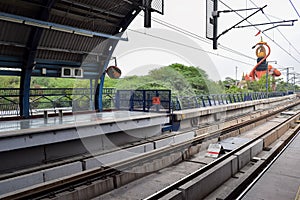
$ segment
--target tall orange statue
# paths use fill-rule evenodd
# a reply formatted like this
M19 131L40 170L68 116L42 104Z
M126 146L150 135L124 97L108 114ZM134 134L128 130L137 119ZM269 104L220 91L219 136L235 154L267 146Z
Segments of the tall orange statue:
M253 48L257 47L256 52L257 59L257 63L249 74L250 75L246 74L244 78L249 81L255 81L261 79L262 76L266 74L266 73L268 69L268 75L275 77L276 76L277 77L281 75L281 73L278 69L274 68L270 65L268 65L268 63L266 60L270 54L271 52L270 46L265 42L261 39L261 41L256 44ZM266 48L264 47L267 47L267 51L266 53Z

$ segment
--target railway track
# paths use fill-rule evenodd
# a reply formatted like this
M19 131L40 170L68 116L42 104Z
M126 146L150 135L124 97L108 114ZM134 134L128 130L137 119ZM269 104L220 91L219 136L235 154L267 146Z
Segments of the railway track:
M292 123L299 120L300 114L300 110L298 112L278 125L265 132L257 137L237 148L233 150L221 157L215 160L211 163L205 166L191 174L185 177L165 188L144 199L149 200L159 199L170 193L175 190L177 190L189 182L194 180L202 174L208 171L232 156L242 151L243 151L258 140L263 138L269 134L277 131L285 124ZM233 199L237 198L242 191L244 191L249 182L255 179L255 178L251 176L245 181L239 185L224 198L218 198L221 199ZM265 161L259 169L251 175L254 175L262 171L265 166L269 163L271 159L277 155L277 151L267 159ZM278 151L283 148L289 142L293 136L299 132L300 126L298 125L295 129L291 137L287 139L283 145L278 148Z
M234 131L250 125L257 122L277 114L298 104L298 102L294 102L271 113L255 118L239 123L233 126L222 129L206 134L199 135L190 140L178 144L174 144L170 146L152 151L146 154L133 157L125 160L120 163L113 163L108 166L104 166L89 170L56 180L37 185L14 192L6 194L1 196L1 199L39 199L54 196L58 194L73 190L78 187L85 186L87 187L94 182L100 181L119 174L121 171L125 171L130 168L131 169L172 154L176 154L178 152L188 152L189 148L200 144L205 140L223 136ZM255 140L246 144L214 161L183 179L147 198L148 199L157 199L162 197L181 185L196 177L200 174L212 168L244 147L259 139L258 137ZM148 174L148 172L140 174L139 178ZM292 116L295 118L300 117L298 116ZM233 120L232 118L227 120Z
M252 179L250 179L246 182L244 182L248 184L246 185L245 183L242 188L241 186L238 192L237 190L232 196L234 195L237 200L241 200L250 190L257 182L259 179L263 177L263 176L267 171L275 162L285 151L300 134L299 129L298 127L295 132L296 133L291 136L294 136L290 138L282 148L276 155L270 156L269 160L271 160L265 164L267 164L267 165L259 170L260 173L254 178Z

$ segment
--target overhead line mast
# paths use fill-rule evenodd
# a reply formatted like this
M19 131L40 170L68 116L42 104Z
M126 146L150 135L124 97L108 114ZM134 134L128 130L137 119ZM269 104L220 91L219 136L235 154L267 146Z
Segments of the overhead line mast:
M213 49L217 49L218 45L218 39L223 35L235 28L244 28L248 27L266 25L273 24L279 24L263 31L264 32L279 26L293 26L295 21L297 21L296 19L294 20L287 20L272 22L263 23L246 25L244 26L239 26L242 22L246 21L251 17L258 13L260 10L263 14L263 9L268 6L266 5L262 7L255 8L251 8L232 10L228 10L218 11L218 0L207 0L207 11L206 9L207 15L207 31L208 30L208 26L213 26L212 36L213 37L209 36L208 31L207 32L206 37L209 39L213 40ZM234 25L224 31L220 34L218 36L218 18L220 17L220 13L240 12L241 11L248 11L251 10L257 10L251 14ZM291 24L287 24L285 23L290 23L291 21Z

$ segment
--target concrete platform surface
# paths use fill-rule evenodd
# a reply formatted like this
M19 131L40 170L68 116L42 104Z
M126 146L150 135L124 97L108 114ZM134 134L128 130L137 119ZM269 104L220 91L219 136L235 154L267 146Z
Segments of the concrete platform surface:
M42 129L46 129L48 130L52 128L66 128L70 126L80 126L86 124L92 125L93 124L100 124L118 122L130 120L146 119L149 118L163 116L167 115L164 113L152 113L124 111L115 111L111 112L94 113L84 114L77 114L65 116L61 118L57 116L55 117L48 117L48 119L40 118L29 119L25 119L9 121L0 121L0 137L6 133L16 132L20 132L20 130L37 129L41 130Z
M300 159L299 155L300 149L300 134L291 144L274 163L262 177L258 181L250 190L244 197L243 200L253 200L262 199L266 200L270 199L275 200L292 200L296 199L296 196L299 189L300 183Z

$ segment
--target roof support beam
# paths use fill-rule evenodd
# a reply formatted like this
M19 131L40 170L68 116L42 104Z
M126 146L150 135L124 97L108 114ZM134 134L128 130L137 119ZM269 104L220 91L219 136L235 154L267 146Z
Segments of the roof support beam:
M105 59L103 65L98 67L98 75L97 79L95 79L96 92L95 93L95 110L100 111L100 113L103 109L103 100L102 102L103 91L105 78L107 66L108 66L115 48L117 45L119 41L117 40L107 40L102 44L105 45L105 49L104 54L107 55L108 55ZM100 79L100 84L98 84L98 83Z
M59 24L55 23L48 22L45 20L39 20L21 16L0 12L0 20L8 21L17 23L21 23L27 25L33 26L34 27L38 27L35 29L40 29L42 28L49 29L57 31L65 32L67 33L80 35L90 37L96 36L110 39L128 41L128 38L124 38L104 33L87 30ZM47 10L48 14L49 16L49 10L48 12Z
M110 45L108 41L107 49L108 49L106 53L105 51L105 55L109 55L103 67L103 71L99 73L100 75L100 77L99 78L95 80L95 85L97 85L100 78L100 83L97 88L96 90L97 90L95 94L95 110L102 111L103 109L103 92L106 70L110 61L114 50L119 41L114 40ZM124 31L125 31L130 24L133 20L139 13L142 10L138 7L134 8L136 9L132 9L132 11L127 15L126 16L119 26L122 27L114 34L122 34L119 32Z
M107 55L100 54L100 55L97 53L85 51L81 51L69 49L58 48L54 48L42 46L38 46L37 49L39 50L43 50L59 52L69 53L73 54L88 55L101 56L106 57ZM10 46L22 48L26 48L26 45L19 43L14 42L10 42L2 41L0 39L0 45ZM0 55L0 59L1 61L1 57Z
M85 4L72 1L68 0L61 0L61 2L64 2L69 4L78 6L84 8L88 10L96 11L104 14L109 16L110 15L116 17L123 18L124 16L124 15L114 12L107 10L102 9L94 7L94 6L87 5Z
M22 69L20 84L20 92L19 96L20 100L19 99L20 105L20 116L24 118L28 118L29 116L30 104L29 100L30 96L30 86L32 70L34 65L34 61L36 56L37 48L42 35L43 29L38 27L33 27L29 36L28 40L27 45L26 44L28 50L26 52L23 59L24 65ZM57 0L49 0L51 1L44 0L46 6L42 8L40 14L38 18L44 21L48 20L51 8L52 8L56 1Z

